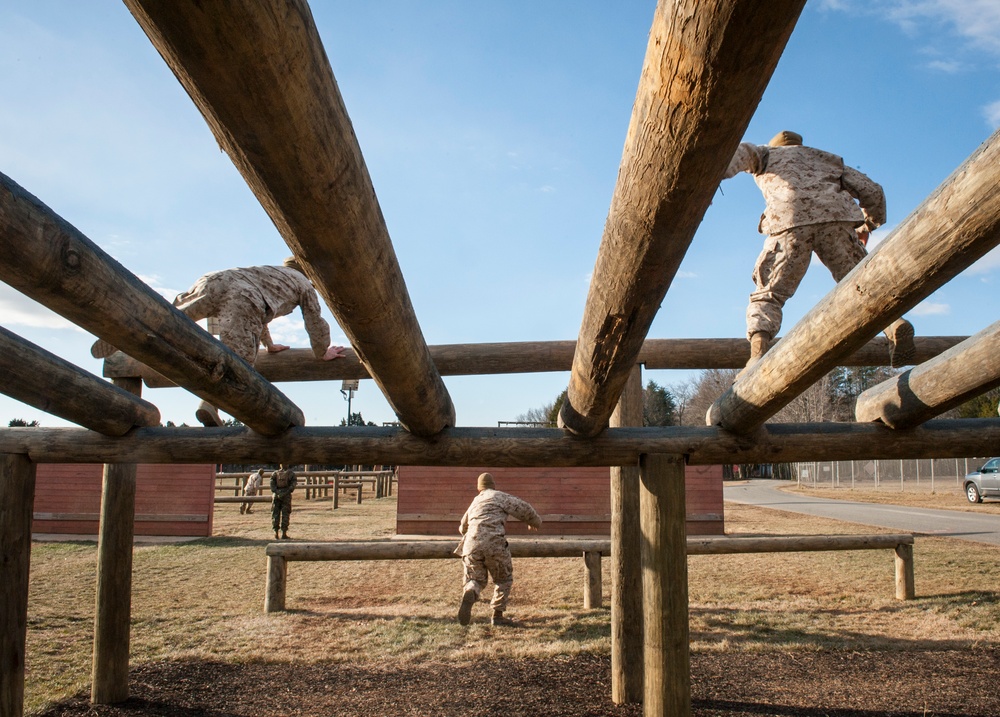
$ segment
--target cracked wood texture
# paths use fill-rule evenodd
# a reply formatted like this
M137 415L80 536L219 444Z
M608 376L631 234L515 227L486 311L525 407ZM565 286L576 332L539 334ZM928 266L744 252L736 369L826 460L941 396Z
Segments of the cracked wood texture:
M560 414L560 424L571 433L592 437L605 429L652 322L770 78L805 1L781 0L767 3L726 0L663 0L657 6L615 189L595 267L577 343L567 397Z
M416 435L431 436L456 423L454 405L427 349L353 128L307 3L302 0L263 0L247 3L164 2L124 0L129 10L192 98L220 144L233 161L345 331L363 365L378 384L403 425Z

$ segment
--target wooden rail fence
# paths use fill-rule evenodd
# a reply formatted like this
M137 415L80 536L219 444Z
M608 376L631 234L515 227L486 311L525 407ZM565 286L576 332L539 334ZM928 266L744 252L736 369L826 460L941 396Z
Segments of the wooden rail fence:
M267 557L267 578L264 609L267 613L286 610L287 565L288 561L327 561L453 559L458 557L453 552L458 542L457 538L453 540L295 542L269 543L264 551ZM895 553L895 597L900 600L915 599L913 556L914 538L912 534L866 534L862 535L815 535L739 537L721 536L687 537L687 555L705 555L881 549L893 549ZM516 558L550 558L583 557L585 566L583 609L598 609L602 607L602 586L601 555L611 555L611 539L510 539L511 555Z

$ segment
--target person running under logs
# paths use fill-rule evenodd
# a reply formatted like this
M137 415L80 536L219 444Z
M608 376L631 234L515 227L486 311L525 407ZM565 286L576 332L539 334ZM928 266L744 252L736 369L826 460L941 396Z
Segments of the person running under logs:
M861 172L845 165L841 157L803 144L801 134L783 130L763 146L746 143L740 144L725 173L727 179L741 172L750 172L764 196L766 207L758 226L759 233L768 235L752 275L757 289L751 295L746 314L747 335L751 345L750 359L740 375L757 362L769 348L781 325L783 304L794 294L806 272L814 251L838 282L864 258L869 233L886 221L886 204L883 188ZM913 363L915 358L914 327L901 317L884 330L892 345L890 363L895 368Z
M200 277L192 287L174 298L173 305L194 321L212 317L219 321L220 341L253 366L262 343L269 354L286 350L290 346L273 343L268 328L268 323L278 317L290 314L296 307L300 307L313 352L317 359L332 360L344 356L344 347L330 345L330 327L322 317L320 304L315 289L294 257L288 257L280 266L260 266L229 269L210 273ZM206 426L223 426L216 407L202 400L196 412L196 419ZM118 350L106 341L98 340L90 351L95 358L104 358Z
M477 480L478 494L461 519L460 530L463 538L455 552L461 555L463 562L463 594L458 615L458 622L464 626L470 623L472 609L491 576L495 585L494 594L491 601L492 613L491 624L495 626L517 626L514 621L504 616L513 582L512 556L506 539L505 522L511 516L527 524L530 531L537 531L543 522L532 506L522 499L497 490L491 473L482 473Z

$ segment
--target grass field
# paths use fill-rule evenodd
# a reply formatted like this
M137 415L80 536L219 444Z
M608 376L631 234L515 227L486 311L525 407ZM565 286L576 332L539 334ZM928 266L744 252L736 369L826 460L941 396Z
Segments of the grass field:
M486 604L476 605L471 628L461 629L454 620L460 594L461 566L458 560L386 562L291 563L285 614L264 614L265 545L273 539L266 505L242 517L236 505L218 505L215 517L216 537L184 543L137 545L134 551L131 661L135 664L158 659L209 658L237 664L264 661L311 663L326 661L402 665L427 661L460 663L487 656L541 656L610 651L608 560L604 563L604 610L582 610L583 559L515 559L515 583L509 612L525 629L503 631L488 627ZM692 556L688 562L692 651L853 650L959 649L1000 643L1000 549L944 538L920 537L915 546L916 601L894 600L894 559L890 550L734 556ZM28 713L89 686L92 650L96 545L92 543L34 543L31 558L25 706ZM290 532L298 540L389 538L394 532L395 498L384 498L331 510L329 501L296 501ZM725 505L727 534L818 534L878 532L869 527L732 504ZM952 496L919 495L919 500L954 509L972 506L950 503ZM867 501L858 493L838 490L832 497ZM892 502L907 502L906 494L879 492ZM1000 502L974 508L1000 513Z

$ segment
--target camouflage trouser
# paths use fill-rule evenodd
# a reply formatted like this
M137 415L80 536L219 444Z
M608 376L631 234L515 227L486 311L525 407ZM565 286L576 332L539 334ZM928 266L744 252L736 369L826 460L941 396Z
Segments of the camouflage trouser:
M783 304L794 294L807 270L814 252L838 282L852 270L867 254L865 247L857 239L854 222L831 222L792 228L767 238L754 270L753 277L757 290L750 294L750 302L746 313L747 337L757 332L769 334L772 338L778 334L781 326Z
M257 355L262 331L265 325L264 317L267 310L260 292L242 283L226 282L226 272L217 272L200 278L191 289L178 295L172 303L195 322L213 316L219 321L219 340L253 366Z
M292 500L291 495L283 497L272 496L271 516L272 518L272 528L275 532L279 530L286 531L288 530L292 505Z
M487 584L489 576L493 579L495 586L494 594L490 606L495 610L504 611L508 602L513 581L513 572L511 555L508 549L500 553L486 555L476 552L463 556L463 573L464 579L463 592L470 589L474 590L477 598Z

